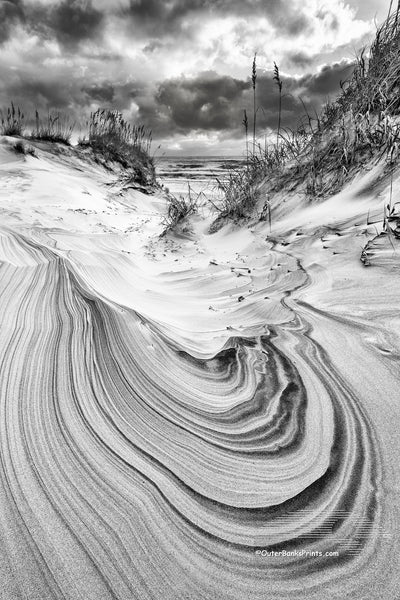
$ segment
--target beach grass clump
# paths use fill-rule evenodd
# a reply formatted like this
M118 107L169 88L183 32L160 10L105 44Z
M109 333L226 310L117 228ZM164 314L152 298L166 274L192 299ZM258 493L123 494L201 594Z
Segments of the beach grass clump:
M35 156L36 158L36 153L35 149L31 146L26 146L26 145L23 140L18 140L12 147L13 151L17 154L21 154L25 156L28 155Z
M256 142L251 153L246 147L246 157L242 165L230 171L225 177L216 179L217 188L222 195L218 200L212 203L218 213L218 219L231 218L235 220L245 218L251 215L257 203L262 185L266 178L273 174L274 178L279 179L282 186L284 176L283 165L296 164L300 150L306 145L307 137L300 133L296 136L292 131L281 131L279 144L261 144Z
M89 115L87 139L80 140L80 146L90 146L97 156L101 156L105 162L117 162L125 169L129 169L134 180L142 185L154 184L155 178L154 161L150 154L152 139L152 133L142 125L131 124L126 121L118 110L99 109Z
M219 214L219 218L225 218L240 219L249 215L254 208L257 198L257 179L249 168L239 168L229 172L223 179L217 179L217 187L222 197L217 201L213 202L214 207Z
M125 147L149 154L150 152L152 140L152 132L147 130L143 125L129 124L123 117L119 111L113 110L100 109L90 114L88 140L91 145L105 148L121 150Z
M49 111L45 119L41 118L37 109L35 112L35 127L32 131L30 137L35 140L55 142L61 143L69 146L71 142L71 137L74 129L74 125L68 117L58 112L50 113Z
M24 115L18 106L16 108L12 101L11 106L4 110L0 110L0 134L7 136L22 136L24 132Z
M196 212L197 212L199 204L200 194L194 194L189 185L187 195L180 194L179 196L176 196L169 191L166 191L167 211L163 221L164 230L162 235L165 235L168 231L172 231L188 217Z
M25 145L22 140L18 140L12 147L12 148L16 154L21 154L25 155L26 153L26 149Z

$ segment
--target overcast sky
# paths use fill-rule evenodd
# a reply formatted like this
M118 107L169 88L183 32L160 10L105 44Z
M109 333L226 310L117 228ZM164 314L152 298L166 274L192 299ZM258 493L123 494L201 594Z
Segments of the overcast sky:
M253 56L257 51L258 84L257 95L259 134L277 126L278 92L271 78L274 60L279 66L284 87L283 126L294 127L303 111L301 100L312 110L337 94L340 81L349 76L356 51L374 38L375 21L382 22L390 5L383 0L27 0L0 0L0 106L6 106L12 100L32 116L35 110L60 109L83 125L90 111L100 107L120 109L127 118L151 127L165 154L202 154L241 153L243 148L243 110L247 109L251 118L252 95L250 75Z

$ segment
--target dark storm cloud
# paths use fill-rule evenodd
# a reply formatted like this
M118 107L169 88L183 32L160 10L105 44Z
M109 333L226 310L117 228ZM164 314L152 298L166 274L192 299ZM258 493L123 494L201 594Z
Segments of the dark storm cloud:
M199 74L195 79L182 78L166 81L160 85L155 99L160 108L178 130L183 131L199 129L206 130L223 130L234 128L237 117L236 110L238 104L243 103L243 92L250 88L250 82L241 80L226 76L220 76L212 72Z
M24 4L23 0L0 0L0 43L9 38L13 25L19 22L25 24L26 28L44 38L56 38L65 48L72 48L86 40L96 40L100 42L104 25L111 18L122 18L130 31L140 37L149 37L148 50L152 50L152 44L160 42L160 38L165 38L173 34L189 37L197 26L198 20L210 16L240 16L247 18L265 17L282 32L292 35L296 35L307 30L310 26L307 18L282 0L200 0L172 0L168 3L164 0L131 0L128 6L122 9L112 3L101 11L93 0L65 0L50 5L39 1Z
M305 118L305 111L312 115L318 113L327 100L334 100L340 92L340 82L349 78L354 70L354 64L344 62L324 66L317 74L308 74L300 78L291 77L282 75L283 83L282 114L282 126L293 129ZM277 87L272 80L273 73L265 73L258 79L257 88L257 104L259 108L259 122L261 127L276 128L279 97Z
M47 26L54 34L60 43L67 46L73 46L83 40L94 39L101 33L104 20L104 16L102 12L93 7L91 0L64 0L61 4L56 6L47 13Z
M193 79L181 78L162 82L152 102L147 105L139 103L140 115L145 120L161 127L160 133L166 132L183 134L193 131L217 131L228 132L233 136L243 134L243 110L247 110L249 118L252 119L252 90L250 80L243 80L220 76L215 73L204 73ZM350 76L354 66L346 63L338 63L323 68L319 73L298 78L282 76L283 82L282 117L283 126L294 129L305 114L304 107L311 113L319 110L331 94L334 98L340 90L340 81ZM256 87L257 119L260 129L276 128L279 97L277 87L273 80L273 71L259 74Z
M24 110L26 114L32 116L36 108L42 111L53 110L61 110L78 120L85 117L94 105L99 107L116 109L123 111L128 110L134 98L145 96L145 87L139 84L124 83L120 84L107 81L94 81L82 87L82 80L74 77L73 68L62 71L45 73L39 67L36 71L32 69L15 73L11 76L0 69L0 77L6 82L7 92L7 99L4 104L12 100ZM143 100L143 104L148 104L149 100Z
M297 51L299 52L294 52L287 55L286 59L289 63L291 65L298 67L304 68L313 64L314 58L308 55L301 51Z
M25 74L23 78L13 78L8 87L8 95L10 99L13 99L14 103L21 106L27 114L32 114L35 109L47 110L48 109L57 109L74 112L80 106L85 102L81 92L73 86L71 82L67 79L61 78L56 82L52 79L46 80L32 74Z
M308 93L314 96L321 96L326 97L333 94L336 94L340 86L341 81L346 81L351 75L354 69L354 63L341 62L330 65L325 65L319 73L311 75L307 75L301 78L300 84L306 87Z
M119 55L109 56L101 43L103 31L110 19L114 19L113 24L119 26L117 14L121 17L121 4L113 3L101 12L95 0L64 0L47 4L38 0L24 4L22 0L0 1L0 41L9 38L15 25L20 24L45 39L57 39L72 60L50 63L45 70L37 60L28 65L19 64L14 70L5 68L0 71L3 87L1 97L8 101L12 99L28 112L51 109L62 110L77 120L84 119L93 107L115 108L151 128L156 136L186 135L192 132L217 132L220 136L243 136L243 111L247 110L250 121L252 117L252 90L250 78L237 78L212 71L202 72L193 77L180 76L155 83L153 79L132 81L127 62ZM295 35L309 27L303 14L284 5L283 0L169 0L132 0L124 13L126 22L136 31L148 36L141 52L148 56L165 49L166 54L173 40L179 44L179 33L188 22L195 28L204 16L243 15L264 16L277 26L284 21L285 31ZM301 77L283 76L282 125L294 128L304 112L303 101L309 111L318 110L329 96L334 97L339 89L339 83L350 75L352 65L343 62L327 66L315 74L308 74ZM259 71L257 81L258 131L276 127L279 95L271 71ZM311 70L311 64L315 64L315 57L309 58L300 50L286 57L286 63ZM38 57L47 57L46 45L39 42L35 50ZM166 37L155 37L158 30L167 32ZM89 40L96 40L96 44L80 44ZM330 19L329 15L320 13L321 19ZM175 38L167 36L173 31L178 32Z
M180 77L163 81L157 85L149 81L104 80L88 70L85 83L75 76L74 67L54 67L52 71L44 71L39 67L19 71L0 70L0 75L7 90L7 102L11 99L32 116L36 107L41 111L52 109L64 111L74 120L82 122L94 107L111 108L123 111L126 116L144 124L153 130L154 137L183 136L192 132L215 132L233 137L243 136L243 111L246 110L251 123L253 94L250 78L242 79L219 74L210 71L201 73L192 78ZM305 75L299 78L283 75L282 125L287 128L295 128L304 114L304 104L311 115L318 111L329 96L332 100L340 90L340 81L350 77L353 66L343 62L323 67L318 73ZM273 80L273 71L260 71L257 78L256 97L258 130L276 129L279 100L278 89Z
M110 83L104 83L100 84L94 84L88 87L83 87L82 91L92 100L98 101L102 103L110 103L114 100L115 94L115 90L114 86Z
M278 23L285 29L287 33L293 36L299 35L305 31L309 30L309 20L305 16L300 14L301 15L291 15L289 20L279 18Z
M89 40L98 38L102 31L105 20L105 15L93 6L92 0L66 0L49 6L40 2L27 4L20 0L0 0L0 44L10 38L13 26L18 23L23 24L27 30L47 39L55 38L65 47L75 48L82 40Z
M49 9L40 6L33 11L30 20L33 29L47 37L55 37L62 46L73 49L82 41L98 39L101 35L104 23L104 14L94 7L91 0L65 0L61 3Z
M22 0L0 0L0 44L1 44L8 40L11 35L13 27L18 23L24 22L25 18Z
M282 32L295 35L307 30L310 26L307 18L282 0L228 0L172 0L168 3L163 0L130 0L129 6L121 11L124 16L130 18L132 25L138 29L139 34L164 36L173 33L190 34L191 29L188 25L188 17L190 17L192 28L196 28L196 18L201 18L202 15L241 16L246 18L265 17Z

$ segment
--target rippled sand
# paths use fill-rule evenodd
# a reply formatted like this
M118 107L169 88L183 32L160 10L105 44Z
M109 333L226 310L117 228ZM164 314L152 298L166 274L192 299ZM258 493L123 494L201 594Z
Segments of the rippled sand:
M377 222L390 185L379 181L382 165L365 173L340 195L316 207L295 195L283 197L274 212L272 234L263 222L240 230L230 226L208 236L209 216L195 216L188 232L161 238L164 199L124 189L115 176L69 153L54 154L39 146L38 158L13 156L4 142L0 146L0 433L1 455L0 516L1 599L167 600L394 599L399 598L400 368L400 250L381 239L368 269L359 260L362 249L382 225L365 225L368 209Z

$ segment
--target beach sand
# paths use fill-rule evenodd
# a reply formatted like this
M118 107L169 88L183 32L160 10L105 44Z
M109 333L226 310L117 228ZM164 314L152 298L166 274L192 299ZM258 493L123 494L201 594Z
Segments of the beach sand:
M3 138L0 144L0 430L1 459L0 508L1 599L167 600L386 599L400 597L399 571L400 403L400 243L390 236L381 235L383 205L390 201L391 183L382 162L371 163L343 191L328 200L311 202L295 191L275 197L271 224L256 221L240 227L230 223L212 235L208 231L215 214L205 207L177 232L161 236L166 206L161 190L151 196L125 187L118 176L69 149L36 143L36 156L15 155L10 149L11 140ZM400 179L394 173L392 195L399 194ZM368 267L359 258L368 242Z

